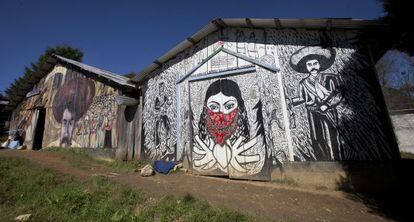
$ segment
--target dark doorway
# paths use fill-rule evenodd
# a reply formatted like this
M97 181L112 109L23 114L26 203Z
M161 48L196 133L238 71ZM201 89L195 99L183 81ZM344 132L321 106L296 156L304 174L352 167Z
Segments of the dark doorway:
M33 150L38 150L42 148L42 143L44 132L45 125L45 121L46 109L44 108L37 108L36 111L38 115L37 116L36 126L33 141Z

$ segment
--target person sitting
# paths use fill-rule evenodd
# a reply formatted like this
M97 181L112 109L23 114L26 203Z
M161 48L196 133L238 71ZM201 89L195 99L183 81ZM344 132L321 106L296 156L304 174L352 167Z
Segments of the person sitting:
M1 143L0 148L0 149L7 148L8 148L9 145L11 140L11 137L9 136L6 141Z
M20 132L16 132L14 135L13 139L10 143L8 147L8 148L13 149L17 149L22 144L23 140L23 139L19 133Z

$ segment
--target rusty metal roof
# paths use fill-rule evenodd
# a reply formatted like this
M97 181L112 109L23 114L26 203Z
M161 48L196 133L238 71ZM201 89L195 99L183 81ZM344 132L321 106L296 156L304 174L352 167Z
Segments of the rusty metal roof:
M229 27L246 28L257 28L294 29L320 30L343 29L357 30L378 28L385 27L383 23L373 20L368 20L344 18L332 18L310 19L280 19L274 18L270 19L252 18L233 18L223 19L219 18L213 20L206 25L193 35L185 39L145 68L140 71L137 76L131 79L136 82L139 82L148 77L154 71L161 67L163 63L165 63L181 52L189 48L200 41L208 35L220 29Z

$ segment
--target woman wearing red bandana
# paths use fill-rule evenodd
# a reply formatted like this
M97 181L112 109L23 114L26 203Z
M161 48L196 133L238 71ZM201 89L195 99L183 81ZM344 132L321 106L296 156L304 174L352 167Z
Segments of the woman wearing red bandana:
M260 161L260 154L247 154L245 153L257 144L257 137L250 139L249 124L246 110L239 87L236 82L226 79L222 79L216 81L209 86L206 93L203 110L201 114L198 126L199 130L199 134L195 135L194 142L193 151L195 155L193 164L196 168L209 171L218 170L228 174L229 170L244 173L249 171L244 165Z

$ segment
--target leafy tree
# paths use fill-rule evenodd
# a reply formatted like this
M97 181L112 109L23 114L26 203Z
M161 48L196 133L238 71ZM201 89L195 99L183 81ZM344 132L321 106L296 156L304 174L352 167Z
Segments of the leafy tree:
M408 22L412 20L412 12L410 1L404 0L377 0L381 3L385 15L377 19L385 24L385 30L381 30L381 33L375 32L364 37L369 41L374 59L377 63L378 75L387 106L389 110L414 109L414 88L412 72L408 71L407 73L403 72L398 68L400 64L395 62L400 62L404 60L404 63L414 65L410 56L414 56L414 27ZM379 59L384 56L385 51L394 53L392 56L388 58L392 62L384 63L380 63ZM404 53L395 53L398 51Z
M413 19L412 4L407 0L378 0L382 5L384 12L386 13L385 16L378 18L382 21L389 24L389 30L383 33L384 40L390 43L392 48L405 52L412 56L414 55L414 26L410 23Z
M77 61L81 62L83 57L83 52L79 49L66 45L59 45L59 46L47 48L44 53L40 55L35 63L31 63L30 66L24 68L23 75L15 80L7 89L6 92L7 95L10 100L10 106L12 107L17 105L24 97L28 91L30 91L34 84L35 84L40 80L41 76L34 74L48 72L48 70L41 70L48 63L48 59L54 54L58 55Z
M129 73L123 75L123 76L128 78L131 79L137 75L137 74L133 72L129 72Z

